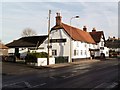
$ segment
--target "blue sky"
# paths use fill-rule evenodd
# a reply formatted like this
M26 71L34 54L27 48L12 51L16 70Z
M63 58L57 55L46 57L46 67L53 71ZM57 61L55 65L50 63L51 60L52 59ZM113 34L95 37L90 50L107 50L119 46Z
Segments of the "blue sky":
M80 19L73 19L72 21L72 25L74 26L82 29L84 25L86 25L88 29L88 31L91 31L94 26L97 30L103 30L106 38L109 36L118 36L118 3L116 2L2 2L0 5L2 4L2 9L0 13L0 19L3 19L1 20L0 21L0 25L2 25L2 30L0 33L3 44L4 43L8 43L12 41L21 37L21 32L26 28L30 28L37 32L37 35L43 35L47 34L47 29L48 23L47 25L48 19L47 20L48 15L48 11L49 9L52 11L51 16L51 26L52 28L55 24L55 20L56 12L60 12L62 17L62 21L67 24L70 24L70 18L76 15L80 15Z

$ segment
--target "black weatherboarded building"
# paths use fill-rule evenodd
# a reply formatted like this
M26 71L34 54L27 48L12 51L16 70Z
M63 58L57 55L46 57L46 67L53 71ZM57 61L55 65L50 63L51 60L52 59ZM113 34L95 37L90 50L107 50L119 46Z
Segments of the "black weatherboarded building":
M29 50L29 48L34 48L32 49L37 48L47 39L45 38L49 37L46 35L42 35L44 36L33 36L23 37L19 39L15 40L14 41L7 44L5 45L10 48L15 48L15 50L14 55L18 58L20 58L19 48L28 48L28 52Z

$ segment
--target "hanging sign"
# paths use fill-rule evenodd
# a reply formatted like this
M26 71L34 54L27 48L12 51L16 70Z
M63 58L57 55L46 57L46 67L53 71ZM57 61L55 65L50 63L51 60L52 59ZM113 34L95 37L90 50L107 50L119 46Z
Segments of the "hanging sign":
M66 42L66 39L50 39L50 43L62 43Z

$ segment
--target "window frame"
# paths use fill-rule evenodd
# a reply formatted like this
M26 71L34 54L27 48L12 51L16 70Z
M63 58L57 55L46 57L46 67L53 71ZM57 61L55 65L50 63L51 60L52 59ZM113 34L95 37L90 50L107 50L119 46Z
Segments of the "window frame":
M52 55L55 56L57 56L57 50L55 49L52 50Z

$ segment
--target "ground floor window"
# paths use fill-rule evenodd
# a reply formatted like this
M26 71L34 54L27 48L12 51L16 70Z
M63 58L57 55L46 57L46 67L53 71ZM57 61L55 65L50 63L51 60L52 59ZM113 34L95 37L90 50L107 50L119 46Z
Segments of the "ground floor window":
M75 56L79 55L79 51L78 50L74 50L74 56Z
M52 55L57 55L57 50L52 50Z
M81 49L81 55L83 55L83 51Z
M87 55L87 51L85 49L85 55Z
M107 54L109 54L107 50L106 53Z

